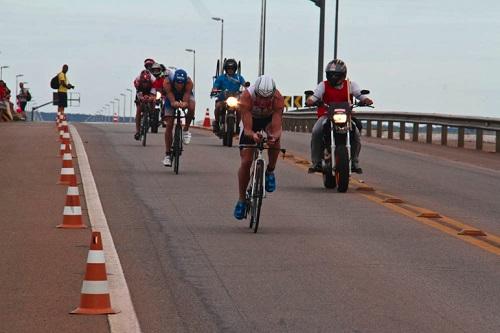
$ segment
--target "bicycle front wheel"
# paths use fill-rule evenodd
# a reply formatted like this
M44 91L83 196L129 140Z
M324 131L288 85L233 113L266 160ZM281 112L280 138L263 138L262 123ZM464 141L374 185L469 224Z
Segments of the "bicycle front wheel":
M258 160L256 165L255 172L255 180L253 188L254 192L251 199L251 225L253 228L254 233L257 233L258 227L259 227L260 215L263 197L264 191L264 187L263 183L264 177L264 163L262 160Z
M177 124L175 127L173 143L173 155L172 153L173 158L174 170L175 174L178 174L179 170L179 162L181 153L182 137L182 130L181 126Z
M142 145L146 147L147 135L149 124L149 113L147 109L142 115L141 131Z

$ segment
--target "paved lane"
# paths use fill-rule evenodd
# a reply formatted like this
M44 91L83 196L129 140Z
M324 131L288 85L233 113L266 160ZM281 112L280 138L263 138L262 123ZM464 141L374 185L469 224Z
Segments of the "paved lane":
M237 196L236 173L239 163L238 150L220 147L219 142L207 132L195 130L192 144L187 147L181 161L181 172L178 176L160 164L163 152L161 135L151 136L151 146L145 148L133 141L130 127L122 126L77 124L86 147L103 204L142 328L144 332L174 331L287 332L317 331L322 332L499 332L500 326L497 304L500 294L500 261L498 257L384 208L353 192L342 194L322 189L320 179L289 163L280 162L277 171L278 191L268 196L263 206L261 227L256 235L232 218L232 210ZM288 134L284 141L289 147L297 148Z

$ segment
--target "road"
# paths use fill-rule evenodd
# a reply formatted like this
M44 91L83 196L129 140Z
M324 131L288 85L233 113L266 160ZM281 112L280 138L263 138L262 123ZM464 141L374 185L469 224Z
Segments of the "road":
M76 124L85 146L102 202L143 332L185 331L270 332L500 332L500 317L497 307L500 296L500 256L381 205L352 188L344 194L322 188L320 176L306 174L303 166L287 161L279 161L277 172L278 190L265 198L259 234L250 233L246 222L238 222L231 216L237 195L238 148L223 148L210 132L194 129L192 142L182 156L179 176L161 164L164 150L162 135L150 135L147 148L132 139L133 130L129 125ZM379 141L367 140L361 156L365 173L360 177L366 184L423 208L435 211L495 235L500 235L498 197L500 187L497 156L488 156L484 165L478 166L467 162L469 151L461 162L452 161L454 152L439 157L419 146L409 151L394 144L381 145ZM287 133L283 137L283 146L297 156L308 157L308 134Z

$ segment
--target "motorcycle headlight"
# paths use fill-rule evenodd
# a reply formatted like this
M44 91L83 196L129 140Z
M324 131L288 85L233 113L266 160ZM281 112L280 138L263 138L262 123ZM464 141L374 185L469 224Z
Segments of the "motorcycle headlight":
M160 100L162 96L160 92L156 92L156 100Z
M230 107L236 107L238 104L238 99L232 96L230 97L226 100L226 104Z
M344 113L336 113L338 114L334 114L333 117L334 123L346 123L347 121L347 115Z

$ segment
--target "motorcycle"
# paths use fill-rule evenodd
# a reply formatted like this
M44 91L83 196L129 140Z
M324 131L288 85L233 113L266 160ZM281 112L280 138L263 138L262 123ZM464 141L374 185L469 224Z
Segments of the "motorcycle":
M348 188L352 165L351 150L351 132L356 125L355 121L352 116L352 111L354 107L364 106L359 104L352 104L349 102L341 102L326 104L320 100L315 105L324 105L328 111L328 118L323 127L323 140L324 154L322 160L322 165L323 183L326 188L333 188L337 187L337 191L342 193L346 192ZM369 94L369 90L362 90L360 94L365 95ZM312 95L313 91L305 91L306 96Z
M233 138L234 134L238 132L237 116L238 100L241 92L232 92L224 91L225 99L223 102L223 106L218 120L220 130L218 134L217 132L218 137L222 139L223 146L232 147ZM221 91L214 91L214 93L218 93Z

